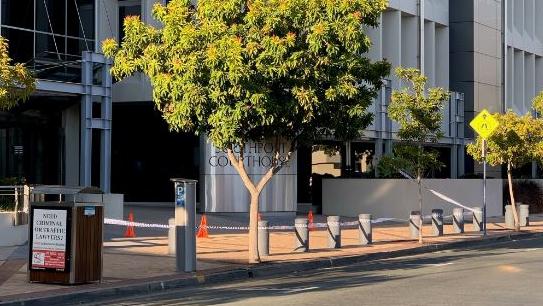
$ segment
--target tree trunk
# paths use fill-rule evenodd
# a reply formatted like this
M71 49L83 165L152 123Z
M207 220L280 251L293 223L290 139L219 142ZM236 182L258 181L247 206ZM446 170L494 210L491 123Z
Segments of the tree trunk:
M249 257L248 259L249 263L258 263L261 261L258 248L258 224L259 202L259 196L264 188L274 175L276 173L282 168L282 164L277 164L275 161L273 167L269 169L259 181L257 185L254 183L248 175L243 162L243 149L240 149L240 158L236 157L231 149L227 149L227 155L232 165L239 175L251 196L249 210ZM292 152L292 149L288 154L287 161ZM277 161L279 156L277 152L275 159Z
M419 243L422 244L423 242L423 236L422 232L423 228L423 219L424 217L422 209L423 205L422 191L422 187L421 176L419 172L417 176L418 191L419 209L420 213L419 230Z
M517 213L515 200L513 190L512 174L512 170L511 163L508 163L507 170L508 182L510 199L511 203L511 206L514 218L515 228L516 231L520 231L520 226L519 217Z
M422 173L423 175L421 160L422 155L424 151L423 145L422 144L424 140L425 139L421 139L419 142L418 146L417 167L417 179L418 189L419 209L420 213L419 232L419 244L423 244L423 222L424 216L423 211L423 207L422 184Z
M249 210L249 263L258 263L261 261L260 259L258 247L258 224L259 202L259 198L260 192L256 193L251 193L251 198Z

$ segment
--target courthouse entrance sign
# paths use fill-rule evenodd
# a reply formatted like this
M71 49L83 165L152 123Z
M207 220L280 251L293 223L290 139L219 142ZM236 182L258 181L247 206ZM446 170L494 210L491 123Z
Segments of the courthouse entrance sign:
M201 183L201 200L205 203L203 207L205 212L248 212L250 195L237 172L231 164L225 151L216 148L202 136L201 145ZM296 154L292 154L288 162L270 181L260 195L260 212L295 212L297 208L297 167ZM254 181L259 180L268 170L272 164L275 150L279 151L279 161L286 161L289 145L286 141L278 143L266 141L251 142L247 143L244 149L244 165L250 178ZM234 152L239 153L240 147L234 147Z

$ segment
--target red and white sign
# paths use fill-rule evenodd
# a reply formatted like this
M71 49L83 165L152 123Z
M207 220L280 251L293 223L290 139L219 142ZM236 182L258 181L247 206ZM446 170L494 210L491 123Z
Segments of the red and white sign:
M67 222L67 210L38 209L34 209L33 214L33 227L32 256L31 267L34 269L45 269L45 268L61 270L65 269Z

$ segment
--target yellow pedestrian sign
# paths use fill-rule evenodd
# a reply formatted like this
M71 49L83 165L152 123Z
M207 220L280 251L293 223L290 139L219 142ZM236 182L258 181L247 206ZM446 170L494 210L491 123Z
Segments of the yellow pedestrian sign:
M499 125L499 123L485 108L470 122L470 125L481 138L486 139L491 136L491 135L496 129Z

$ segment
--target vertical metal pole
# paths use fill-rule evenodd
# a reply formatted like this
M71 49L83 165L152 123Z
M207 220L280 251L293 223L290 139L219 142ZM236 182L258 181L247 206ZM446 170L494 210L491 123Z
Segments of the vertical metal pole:
M82 186L91 186L92 184L92 135L92 59L89 52L83 52L82 67L82 83L84 86L85 91L81 98L80 119L80 171L79 176L80 174L79 184Z
M483 139L482 144L483 168L483 236L487 236L487 231L486 208L486 168L487 164L486 159L486 141L487 140Z
M350 141L346 141L345 144L345 169L347 173L347 176L350 176L354 171L353 166L352 168L351 149L351 143Z

